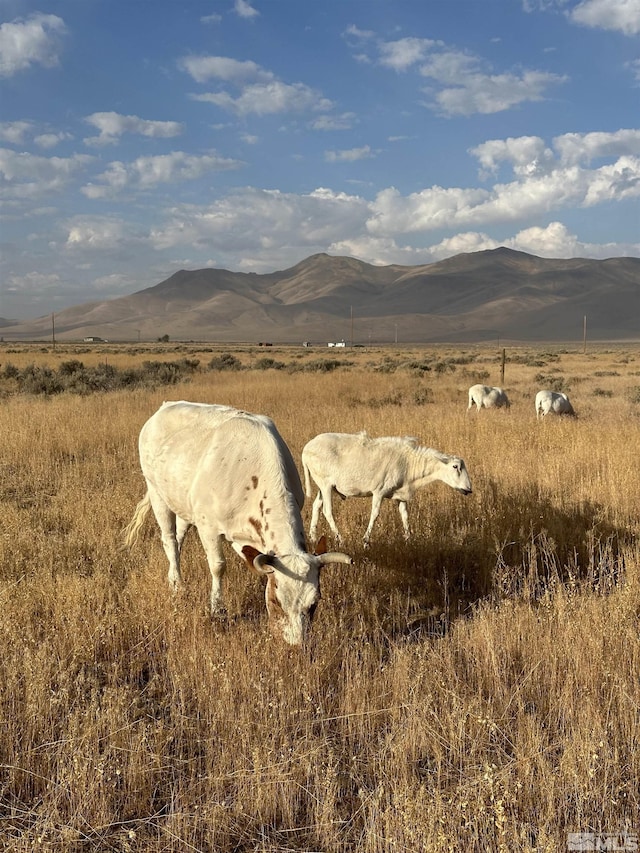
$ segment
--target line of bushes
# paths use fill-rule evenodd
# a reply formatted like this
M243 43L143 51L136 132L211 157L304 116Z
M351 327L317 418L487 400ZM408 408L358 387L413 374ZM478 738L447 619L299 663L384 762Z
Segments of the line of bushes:
M158 361L145 361L141 367L122 370L106 363L87 368L79 359L62 362L57 370L44 366L29 365L21 369L10 363L5 364L0 373L4 393L10 392L48 396L67 392L85 395L97 392L112 391L129 388L150 388L173 384L184 381L200 367L198 359L184 359L177 361L162 362Z
M78 358L62 362L57 369L44 366L29 365L21 369L8 362L0 370L0 393L19 393L49 396L67 392L84 395L126 389L153 388L188 381L193 374L202 370L218 371L263 370L272 369L290 372L330 372L339 368L352 366L353 362L330 359L321 359L303 364L286 364L268 357L258 359L252 366L245 367L237 357L230 353L223 353L213 357L205 368L201 368L199 359L184 358L174 361L146 361L139 367L120 369L105 362L92 367L85 366Z

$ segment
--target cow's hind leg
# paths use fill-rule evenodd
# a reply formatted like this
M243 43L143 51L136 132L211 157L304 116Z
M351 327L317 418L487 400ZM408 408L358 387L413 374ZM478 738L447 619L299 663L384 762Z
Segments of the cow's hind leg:
M380 493L374 493L372 497L372 505L369 523L363 539L364 546L368 548L371 532L374 524L379 514L383 497Z
M153 487L149 485L149 495L152 508L161 532L161 541L169 563L168 580L172 591L177 591L181 585L180 562L180 548L186 530L182 530L180 542L178 543L176 517Z
M332 507L332 497L333 487L329 486L330 487L322 489L321 496L321 504L324 516L338 544L342 542L342 538L338 530L334 517Z

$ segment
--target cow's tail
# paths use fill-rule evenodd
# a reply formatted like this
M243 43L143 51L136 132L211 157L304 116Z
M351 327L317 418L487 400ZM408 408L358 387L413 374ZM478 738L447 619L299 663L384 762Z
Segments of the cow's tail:
M123 539L125 547L131 547L137 540L147 514L151 506L149 492L147 491L145 495L137 505L132 518L128 525L123 529Z
M307 464L303 456L302 462L304 474L305 486L305 493L308 498L313 497L313 492L311 484L310 472Z

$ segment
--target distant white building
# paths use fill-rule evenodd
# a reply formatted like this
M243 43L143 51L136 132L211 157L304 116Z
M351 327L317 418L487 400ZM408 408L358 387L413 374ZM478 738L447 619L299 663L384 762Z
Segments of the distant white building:
M106 340L100 337L96 336L86 336L83 338L83 342L88 343L98 343L107 342Z
M327 346L330 347L346 347L346 343L343 339L342 341L336 342L328 342Z

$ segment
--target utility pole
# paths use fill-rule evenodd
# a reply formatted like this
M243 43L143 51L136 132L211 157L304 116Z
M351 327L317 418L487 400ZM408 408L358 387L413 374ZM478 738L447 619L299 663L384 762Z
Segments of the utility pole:
M55 316L53 312L52 313L52 341L53 349L55 350L56 345L55 334Z
M398 325L396 322L395 327L395 343L397 346L398 340Z
M587 315L584 315L583 324L583 353L586 354L587 344Z
M350 306L350 318L351 322L350 327L351 331L350 332L351 336L350 341L351 348L353 348L354 344L353 320L353 306Z

